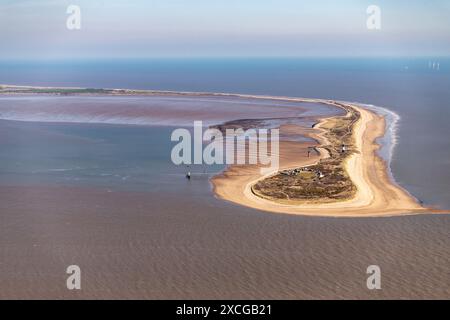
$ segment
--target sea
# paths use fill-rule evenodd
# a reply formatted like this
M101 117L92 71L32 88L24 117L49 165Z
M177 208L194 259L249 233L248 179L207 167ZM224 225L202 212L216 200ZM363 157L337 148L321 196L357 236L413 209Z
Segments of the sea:
M173 97L161 95L153 97L0 96L0 210L0 298L112 298L122 299L199 298L206 299L239 298L282 299L450 298L450 219L448 215L436 214L381 218L321 218L274 214L243 207L215 198L209 179L225 166L177 166L169 159L174 142L169 138L175 127L187 127L201 111L217 108L214 116L204 120L207 125L239 118L266 118L278 107L280 117L305 115L324 116L338 111L302 103L227 97ZM393 179L426 206L450 210L450 101L450 59L438 57L422 58L303 58L232 58L0 61L0 84L69 87L139 89L192 92L210 92L331 99L363 104L385 113L389 125L388 136L380 141L389 150L383 150ZM67 290L67 266L76 264L82 269L82 290ZM379 265L381 272L382 290L369 290L366 284L369 265ZM138 108L154 108L156 116L143 119L138 112ZM190 180L184 179L187 170L193 174ZM164 113L164 108L178 111Z

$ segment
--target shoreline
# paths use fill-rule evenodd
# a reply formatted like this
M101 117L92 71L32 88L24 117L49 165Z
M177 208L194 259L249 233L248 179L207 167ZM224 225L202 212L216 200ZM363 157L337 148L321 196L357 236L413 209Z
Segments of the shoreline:
M312 136L319 144L313 148L319 153L319 159L312 164L304 166L278 170L262 177L249 186L252 193L258 197L275 203L284 204L299 204L339 202L352 198L356 188L352 180L346 173L344 165L351 154L356 151L353 146L354 142L353 135L348 133L353 133L353 128L360 117L360 112L344 104L334 102L333 105L344 110L347 113L343 116L322 117L311 127L319 132ZM346 187L330 198L329 194L333 192L340 184L341 188L344 183ZM317 188L323 188L328 192L309 191L315 184ZM261 187L260 184L275 179L275 184L271 184ZM316 176L323 171L329 171L320 178L315 177L311 178L312 174ZM347 149L345 152L341 152L340 147L341 144L345 144ZM337 175L337 171L342 175L340 181L336 181ZM344 130L340 135L335 132L339 126L341 131ZM326 161L333 161L333 165L327 165ZM344 123L344 127L338 125ZM288 176L289 178L282 178Z
M307 148L307 143L280 141L280 159L283 159L279 169L264 176L260 175L259 168L244 166L232 165L211 179L213 190L216 197L244 206L274 213L280 213L315 216L342 217L369 217L414 214L441 211L422 207L415 198L400 186L389 176L387 163L376 153L380 146L377 142L377 138L384 137L386 128L384 117L373 111L354 104L326 99L287 97L230 93L186 92L147 90L115 89L96 89L0 85L0 94L34 94L95 96L100 95L120 96L135 95L151 95L206 96L231 97L257 99L268 99L276 101L307 102L331 105L339 108L340 104L361 112L361 117L355 125L353 132L359 153L352 154L345 161L346 170L357 189L355 196L347 200L325 203L305 204L285 204L261 198L253 193L251 189L255 183L272 175L281 170L302 167L315 164L324 157L324 150L320 148L320 155L305 159L302 147ZM316 133L310 135L322 145L324 141L320 134ZM315 128L320 131L320 123ZM328 117L321 120L327 122Z

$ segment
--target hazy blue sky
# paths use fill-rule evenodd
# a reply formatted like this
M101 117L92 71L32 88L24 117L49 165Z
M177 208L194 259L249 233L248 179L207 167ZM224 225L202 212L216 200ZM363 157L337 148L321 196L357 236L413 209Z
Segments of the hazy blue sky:
M367 56L450 55L450 1L446 0L338 0L316 0L312 1L288 0L97 0L0 0L0 58L123 57L186 56ZM79 5L81 9L81 30L71 31L66 28L66 10L69 4ZM381 30L368 30L366 26L367 15L366 10L371 3L381 7Z

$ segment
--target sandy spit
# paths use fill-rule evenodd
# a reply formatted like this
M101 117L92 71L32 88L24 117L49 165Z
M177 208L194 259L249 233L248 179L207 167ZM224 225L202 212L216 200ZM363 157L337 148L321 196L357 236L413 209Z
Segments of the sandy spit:
M385 118L373 112L356 105L347 105L361 112L361 117L355 125L353 134L358 152L353 154L346 160L345 168L358 190L352 199L331 203L293 204L280 203L258 197L251 190L252 185L276 173L272 172L262 176L257 166L230 166L226 171L212 179L213 188L217 197L245 206L261 210L277 213L317 216L350 217L365 217L388 216L423 213L431 210L421 206L416 199L389 178L385 162L375 153L380 147L375 140L385 134ZM328 155L322 153L320 156L308 158L306 154L307 143L300 143L292 147L292 142L280 141L280 169L300 167L316 163L319 159ZM318 131L313 135L321 144L325 142L319 124ZM333 104L334 101L315 99L311 99L315 102Z

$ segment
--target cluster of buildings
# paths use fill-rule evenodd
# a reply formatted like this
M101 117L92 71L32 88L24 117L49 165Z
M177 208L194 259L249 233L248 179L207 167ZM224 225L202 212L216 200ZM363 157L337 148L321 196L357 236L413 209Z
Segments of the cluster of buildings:
M296 176L300 174L302 172L310 172L316 174L316 176L320 179L326 176L319 170L310 169L309 167L305 167L303 168L298 168L290 170L285 170L280 172L280 174L288 176Z

